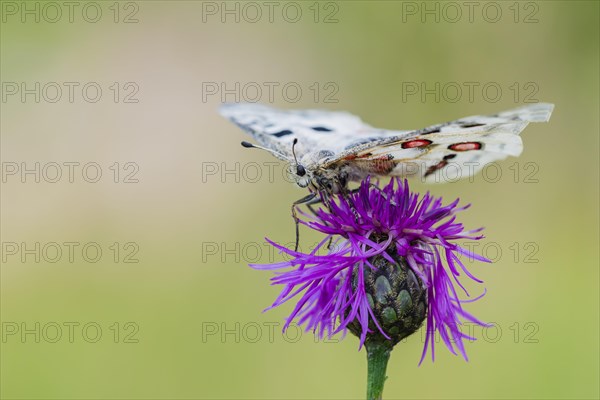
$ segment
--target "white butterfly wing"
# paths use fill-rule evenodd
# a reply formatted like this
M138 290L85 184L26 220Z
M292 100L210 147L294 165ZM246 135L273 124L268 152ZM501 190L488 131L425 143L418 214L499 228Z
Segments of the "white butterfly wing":
M358 177L370 174L394 176L417 176L430 183L448 182L469 177L475 174L490 163L507 157L520 155L523 148L520 132L531 122L548 122L554 106L551 104L539 103L487 116L472 116L383 139L348 149L328 164L331 169L344 164L353 171L353 175Z
M358 117L346 112L333 112L321 110L281 110L259 104L247 103L239 104L225 104L221 106L220 113L235 123L251 135L263 146L274 150L282 154L288 161L293 159L291 149L294 138L299 139L295 150L299 160L304 155L311 152L326 151L334 156L341 153L344 149L385 137L393 136L401 132L376 129L366 124Z
M294 158L291 151L294 138L299 140L295 151L300 160L306 154L322 153L327 155L318 163L321 168L338 169L345 168L355 180L370 174L386 176L417 176L428 182L445 182L470 177L490 163L507 157L520 155L523 148L520 132L531 122L545 122L549 120L554 105L545 103L538 103L488 116L472 116L414 131L393 131L374 128L364 123L357 116L344 112L332 112L320 110L281 110L258 104L245 103L241 104L224 104L219 111L250 134L263 146L278 152L281 159L290 161Z

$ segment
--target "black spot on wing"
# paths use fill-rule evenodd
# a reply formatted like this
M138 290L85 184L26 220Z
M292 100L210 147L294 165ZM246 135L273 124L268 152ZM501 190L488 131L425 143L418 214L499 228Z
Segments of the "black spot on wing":
M333 130L325 127L313 127L311 128L315 131L322 132L330 132Z
M275 136L279 138L284 136L289 135L293 133L291 130L282 130L282 131L275 133L272 134L272 136Z
M440 127L436 127L438 128L425 128L415 131L414 132L415 136L426 135L434 133L440 133Z
M445 160L449 160L452 159L456 157L456 154L449 154L445 156L444 157L443 159Z
M469 128L483 126L486 124L478 123L464 123L466 124L461 124L461 127L464 128Z

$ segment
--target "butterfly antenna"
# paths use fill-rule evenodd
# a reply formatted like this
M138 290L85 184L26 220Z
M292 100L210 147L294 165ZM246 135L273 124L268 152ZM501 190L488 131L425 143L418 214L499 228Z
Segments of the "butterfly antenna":
M292 152L296 166L296 174L301 177L305 175L306 175L306 169L302 165L298 163L297 158L295 152L295 147L299 139L295 138L294 139L292 147Z
M274 150L264 147L256 145L253 144L242 140L241 145L246 148L255 148L259 149L264 150L285 160L287 157L281 153L277 152Z
M298 141L298 139L296 138L294 138L292 148L292 153L297 167L298 165L298 163L297 158L295 152L295 147Z

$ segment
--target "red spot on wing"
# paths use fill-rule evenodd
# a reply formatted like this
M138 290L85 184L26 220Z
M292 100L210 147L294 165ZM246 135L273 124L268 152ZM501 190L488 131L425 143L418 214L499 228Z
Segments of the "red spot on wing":
M465 142L461 143L458 143L448 146L448 149L459 152L464 151L479 150L482 148L482 144L478 142Z
M402 143L401 147L404 149L413 148L420 148L425 147L431 144L433 142L432 141L424 139L416 139L406 142Z

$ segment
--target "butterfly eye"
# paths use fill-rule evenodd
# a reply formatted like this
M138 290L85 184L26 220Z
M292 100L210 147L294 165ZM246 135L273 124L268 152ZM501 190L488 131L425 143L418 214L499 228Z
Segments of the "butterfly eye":
M296 174L301 177L305 175L306 175L306 171L304 167L302 165L298 164L297 166L297 170Z

